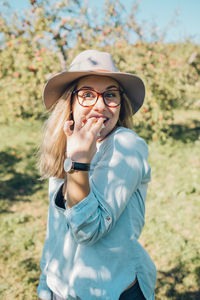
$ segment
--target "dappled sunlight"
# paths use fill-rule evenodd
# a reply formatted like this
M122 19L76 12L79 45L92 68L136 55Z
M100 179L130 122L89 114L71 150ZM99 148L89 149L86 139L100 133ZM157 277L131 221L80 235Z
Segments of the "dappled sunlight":
M97 255L98 249L107 247L111 252L107 259L115 264L120 258L122 266L125 258L137 258L134 244L139 236L139 242L150 254L158 269L158 279L156 289L156 300L200 300L200 237L199 233L200 189L200 79L200 46L190 37L182 39L180 43L163 43L168 30L168 25L161 34L154 25L147 31L146 22L138 22L137 15L141 7L135 0L132 9L124 10L125 1L107 1L105 7L97 10L98 18L91 7L87 8L87 1L69 1L68 5L63 5L64 1L30 1L27 11L16 14L10 9L4 10L9 1L5 0L0 11L1 36L0 75L1 138L0 153L0 277L2 281L0 287L0 299L11 300L35 300L40 273L39 263L45 239L53 246L44 251L44 259L50 262L47 268L51 271L59 270L58 283L67 294L68 287L62 286L61 281L68 276L71 284L76 290L82 281L93 296L104 299L106 292L98 286L93 289L88 282L91 278L101 283L102 278L108 283L112 275L109 266L102 263L105 253ZM52 183L48 196L47 181L41 181L36 164L37 160L36 155L42 130L41 122L47 119L49 112L44 112L42 93L45 81L58 72L66 69L70 64L73 57L81 51L93 48L110 52L120 71L138 75L145 81L146 95L143 107L133 118L134 130L148 142L150 167L138 152L147 155L144 144L140 143L140 149L135 151L136 159L130 160L133 144L124 135L116 143L117 159L111 152L109 165L102 160L91 168L95 181L91 179L90 183L94 192L91 205L85 212L83 217L88 220L88 229L84 231L83 219L77 225L79 232L72 232L66 211L56 207L55 199L49 202L62 180ZM130 174L126 173L127 168L136 174L131 192L122 186L131 179ZM141 190L137 189L134 196L126 203L127 193L131 193L142 178ZM128 240L134 243L132 252L125 247L122 254L119 247ZM49 216L54 220L46 232L48 208L50 203ZM119 231L110 247L110 234L114 229ZM98 263L95 273L91 266L91 259L95 256ZM125 233L119 230L128 218L130 222ZM73 256L74 270L70 274L69 255ZM47 152L47 160L51 157L55 145L51 145ZM134 228L136 223L139 227L134 232L128 233L128 227ZM116 199L121 194L122 208L117 200L113 203L111 199ZM51 230L57 233L51 241L49 234ZM173 17L171 25L175 28L177 19ZM122 158L119 154L125 150L128 156ZM106 168L110 168L109 176L103 175ZM136 36L137 42L131 43L132 34ZM78 259L79 254L85 255L85 261ZM51 165L56 168L57 156ZM80 241L73 244L74 236ZM106 181L108 185L101 194ZM99 174L94 170L94 166L99 169ZM121 174L115 175L119 167ZM20 1L12 1L17 6ZM76 295L72 287L71 295ZM94 243L99 245L92 250ZM66 236L59 241L60 235ZM75 219L78 209L72 217ZM61 265L60 255L64 259ZM124 265L125 270L130 266ZM116 176L122 179L117 181Z

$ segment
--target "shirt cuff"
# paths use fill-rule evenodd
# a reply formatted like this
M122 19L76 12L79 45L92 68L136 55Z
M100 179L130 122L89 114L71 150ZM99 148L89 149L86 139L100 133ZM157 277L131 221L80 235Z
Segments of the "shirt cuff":
M90 192L88 196L77 204L70 208L65 211L65 215L66 215L68 220L72 226L73 228L74 226L76 227L81 225L82 224L87 222L98 208L98 202L96 198L92 192Z
M43 300L52 300L52 291L47 287L38 286L37 293L39 298L41 298Z
M74 237L78 243L87 243L90 241L92 234L93 231L95 231L97 225L95 221L98 209L98 202L96 198L92 192L90 192L90 194L84 199L77 204L70 208L65 211L64 213L67 219L67 222L71 229L73 233Z

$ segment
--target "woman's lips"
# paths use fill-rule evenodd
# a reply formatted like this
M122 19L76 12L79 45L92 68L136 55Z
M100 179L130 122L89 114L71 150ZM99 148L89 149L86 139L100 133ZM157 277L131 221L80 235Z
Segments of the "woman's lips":
M96 117L94 116L90 118L96 118L96 120L100 118L104 119L103 120L103 124L106 125L106 124L109 119L107 117L103 117L99 116L101 117L97 116ZM105 126L104 125L104 127L105 127Z
M97 119L102 118L104 119L102 126L100 131L103 131L101 130L105 128L107 123L109 119L107 118L95 116L93 116L89 118L96 118L96 120L97 122ZM85 120L82 122L82 126L84 126L86 124L87 120Z

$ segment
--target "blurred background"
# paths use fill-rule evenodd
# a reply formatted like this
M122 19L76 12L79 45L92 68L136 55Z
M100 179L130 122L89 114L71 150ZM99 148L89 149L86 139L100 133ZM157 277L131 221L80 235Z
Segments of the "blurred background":
M200 20L199 16L200 2L196 0L170 0L165 2L156 0L127 1L63 0L26 0L16 1L0 1L0 119L1 133L0 156L1 179L0 188L0 234L1 238L0 249L0 299L37 299L36 289L40 272L39 263L44 240L48 207L47 182L39 180L36 154L41 140L43 123L48 116L42 102L42 94L44 83L53 74L67 69L75 55L84 50L93 48L110 52L119 70L137 74L144 80L146 88L146 98L143 107L134 117L134 130L149 142L149 158L152 169L152 181L149 187L146 214L146 224L140 241L149 252L156 264L158 271L158 280L155 299L174 299L178 300L200 299L200 253L199 242L200 174L200 79Z

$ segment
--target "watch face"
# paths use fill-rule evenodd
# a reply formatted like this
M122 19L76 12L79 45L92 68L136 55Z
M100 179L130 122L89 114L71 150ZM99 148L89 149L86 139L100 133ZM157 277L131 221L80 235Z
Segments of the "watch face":
M65 172L69 172L71 170L72 166L72 160L70 158L66 158L64 162L64 168Z

